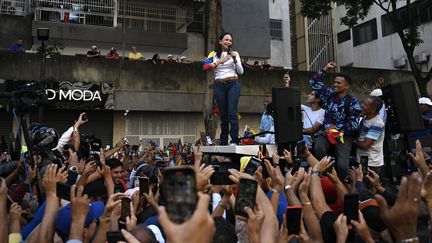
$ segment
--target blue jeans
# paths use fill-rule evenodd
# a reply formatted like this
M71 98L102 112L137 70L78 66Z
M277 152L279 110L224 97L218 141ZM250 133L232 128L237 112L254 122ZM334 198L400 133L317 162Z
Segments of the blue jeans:
M231 138L231 143L235 143L238 144L239 142L238 138L239 128L237 113L237 109L239 101L240 95L240 80L234 80L224 83L214 83L214 99L215 97L220 112L221 120L221 124L220 145L228 145L228 132ZM228 128L231 126L231 129Z

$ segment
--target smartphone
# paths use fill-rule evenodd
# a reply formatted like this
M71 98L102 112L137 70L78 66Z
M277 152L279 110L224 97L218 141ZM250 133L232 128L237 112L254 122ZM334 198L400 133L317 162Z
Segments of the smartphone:
M131 199L129 198L122 198L121 201L121 213L120 220L125 221L126 219L126 217L130 217L130 205Z
M367 175L368 173L368 156L361 156L360 159L360 163L362 166L362 171L363 175Z
M286 209L286 217L287 227L289 234L296 234L298 235L300 231L301 221L302 211L302 207L300 206L288 206Z
M70 186L74 185L75 184L78 177L78 173L74 171L70 170L68 170L68 175L66 184Z
M52 162L52 164L56 164L57 166L57 172L62 166L62 160L58 158L54 159Z
M252 209L254 208L256 202L256 198L258 182L254 179L240 178L240 180L238 188L238 196L237 196L235 205L234 210L235 214L241 216L248 217L247 213L244 210L245 207L248 207Z
M261 166L261 162L258 158L252 157L249 161L247 165L244 169L243 172L253 176L256 170Z
M234 182L229 179L229 177L230 173L227 171L222 171L224 172L219 171L215 171L211 176L210 179L210 183L213 185L230 185L235 184Z
M169 217L173 222L180 224L191 218L196 207L197 200L196 187L196 181L195 172L192 167L184 166L178 167L172 167L165 169L164 175L164 179L161 186L161 194L164 201L166 210Z
M71 186L67 184L59 182L57 182L56 185L57 197L63 199L67 201L70 201L70 192Z
M208 145L212 145L212 143L213 145L212 140L210 136L206 136L207 143Z
M77 152L75 150L75 146L73 146L73 144L68 143L64 145L63 146L63 153L66 158L69 158L70 154L69 155L69 150L70 148L73 152Z
M345 194L344 199L344 214L347 218L347 220L348 224L351 220L355 220L358 221L359 217L358 213L359 199L359 194L355 193L350 193L352 194Z
M262 154L263 158L266 157L267 153L267 149L265 144L263 144L262 147Z
M297 156L302 155L304 155L306 149L305 146L305 141L303 140L299 141L298 141L296 146Z
M107 231L106 236L107 242L110 243L117 243L119 241L125 241L124 237L123 236L120 231Z
M145 194L149 194L149 189L150 179L146 177L139 177L139 187L140 193L141 195Z

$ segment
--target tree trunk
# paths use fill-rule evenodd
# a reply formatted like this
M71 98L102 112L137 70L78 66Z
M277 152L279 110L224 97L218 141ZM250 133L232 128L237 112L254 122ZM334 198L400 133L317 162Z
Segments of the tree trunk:
M207 134L213 138L215 138L218 123L217 118L213 112L213 83L214 75L213 71L208 71L206 74L205 88L203 110L203 114L205 129L206 134ZM208 0L207 3L208 18L207 27L207 53L211 52L214 48L216 43L218 34L221 32L222 27L221 4L220 0Z
M429 97L427 90L427 84L429 80L427 80L424 78L417 79L416 77L416 82L419 90L420 92L420 97Z

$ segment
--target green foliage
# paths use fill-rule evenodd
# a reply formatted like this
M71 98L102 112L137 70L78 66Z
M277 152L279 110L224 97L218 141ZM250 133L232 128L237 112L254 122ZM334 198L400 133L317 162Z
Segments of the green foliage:
M347 12L346 16L341 18L341 23L350 27L354 26L358 21L360 19L364 19L367 15L370 9L374 2L373 0L338 0L337 2L346 6ZM323 15L327 15L331 10L331 4L337 1L327 0L322 1L312 0L300 0L301 4L301 11L302 15L312 19L317 18Z
M418 32L418 30L417 26L413 25L414 26L411 26L404 31L404 36L407 41L407 42L411 49L423 43L423 39L422 41L420 32Z
M52 56L61 55L60 50L63 50L64 48L64 47L63 43L59 41L54 39L49 39L45 44L45 48L46 54L52 57ZM42 45L39 45L34 47L36 49L37 53L41 53L43 52L42 47Z
M320 1L314 0L300 0L301 4L301 13L302 15L313 19L318 18L323 15L327 15L331 10L331 0L318 0Z

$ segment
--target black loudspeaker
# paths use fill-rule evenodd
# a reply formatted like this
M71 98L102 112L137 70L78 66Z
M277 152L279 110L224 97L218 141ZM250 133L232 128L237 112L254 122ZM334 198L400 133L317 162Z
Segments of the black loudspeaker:
M418 102L418 97L416 91L415 86L413 82L399 82L401 83L390 84L382 88L383 94L383 100L386 105L387 109L387 123L392 133L403 133L415 131L425 129L424 124L422 120Z
M302 119L300 99L300 92L299 88L278 88L274 87L272 90L272 102L274 106L274 119L275 137L276 143L280 144L289 143L294 143L302 139Z

